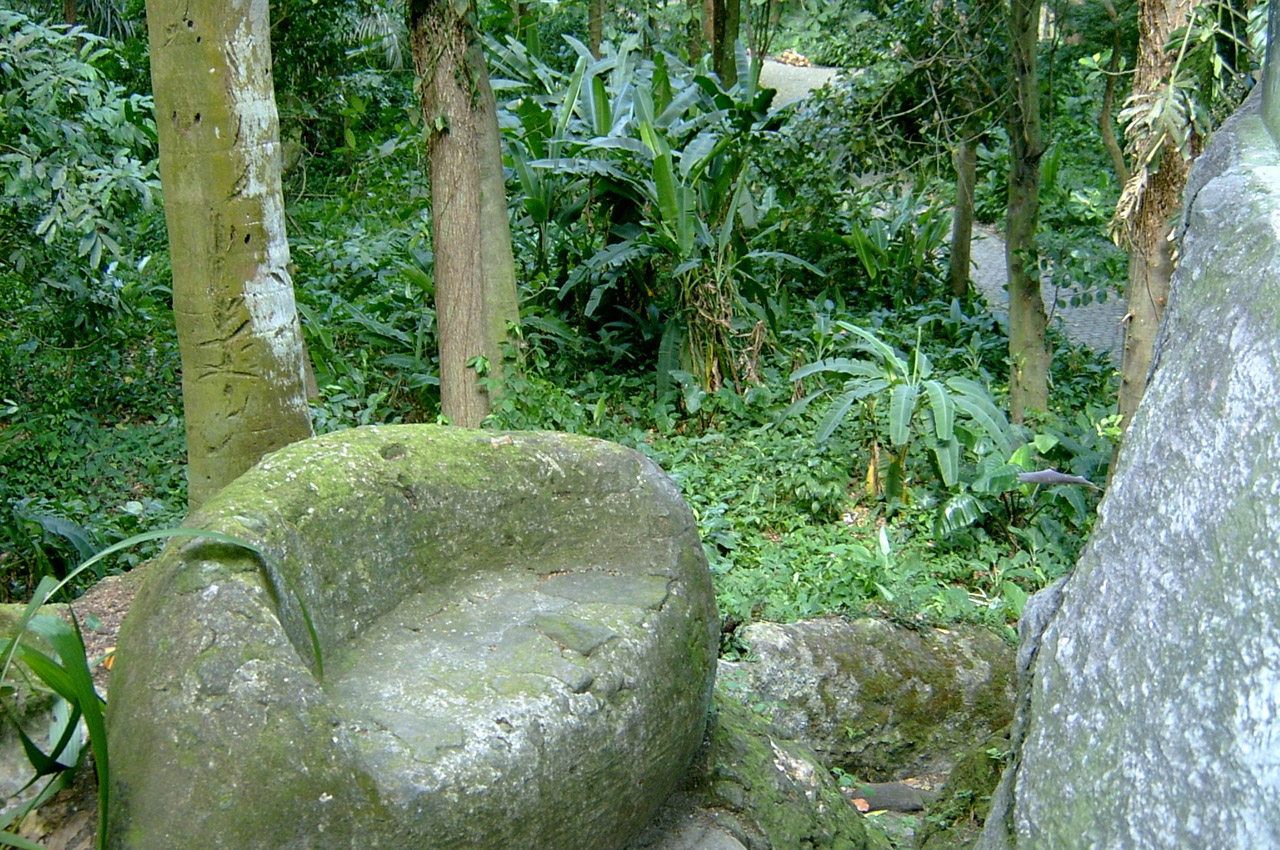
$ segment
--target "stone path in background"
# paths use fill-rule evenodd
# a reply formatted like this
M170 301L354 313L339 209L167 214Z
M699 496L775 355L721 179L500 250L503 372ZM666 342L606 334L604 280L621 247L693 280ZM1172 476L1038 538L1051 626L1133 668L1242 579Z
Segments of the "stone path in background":
M1054 307L1055 295L1069 301L1072 292L1056 292L1051 284L1046 283L1042 288L1051 323L1060 323L1065 334L1069 340L1110 356L1113 363L1119 365L1123 343L1122 319L1126 311L1123 298L1114 292L1110 292L1106 301L1076 307L1068 305ZM1004 241L1000 234L992 228L976 227L973 238L971 280L994 312L1007 314L1008 297L1006 289L1007 278ZM802 99L811 91L822 86L839 72L834 68L793 66L766 59L761 71L760 84L779 90L774 105L781 106Z
M1071 291L1055 292L1054 286L1046 281L1042 286L1042 295L1052 323L1059 323L1068 339L1100 353L1107 353L1114 364L1119 365L1123 346L1122 320L1127 310L1123 298L1114 291L1109 292L1106 301L1080 306L1065 305L1054 307L1055 295L1065 300L1071 299ZM1008 302L1005 244L1000 234L988 227L975 227L971 249L972 261L971 278L976 289L984 298L993 312L1007 314Z

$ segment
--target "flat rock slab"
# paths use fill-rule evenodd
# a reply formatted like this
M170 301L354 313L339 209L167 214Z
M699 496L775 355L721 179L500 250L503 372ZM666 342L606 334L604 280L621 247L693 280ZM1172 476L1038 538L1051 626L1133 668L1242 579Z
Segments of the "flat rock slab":
M666 475L637 453L599 441L554 434L507 435L423 426L391 426L340 432L277 451L209 502L188 524L249 540L268 554L265 559L237 547L202 540L171 545L152 568L123 627L111 687L112 795L110 845L116 848L528 848L606 850L629 841L679 782L701 740L711 693L718 623L710 580L693 519Z

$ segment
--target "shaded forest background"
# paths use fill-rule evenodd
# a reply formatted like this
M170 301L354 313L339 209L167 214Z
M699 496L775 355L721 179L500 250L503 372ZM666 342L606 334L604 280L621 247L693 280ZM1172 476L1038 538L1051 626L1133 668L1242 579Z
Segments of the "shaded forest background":
M874 611L911 623L982 622L1009 634L1027 595L1070 568L1091 525L1099 491L1022 482L1018 474L1052 468L1104 485L1120 426L1115 365L1070 343L1049 322L1047 403L1010 418L1010 330L951 271L952 214L967 160L975 219L1002 227L1010 203L1012 70L1007 5L995 2L751 0L741 6L736 41L702 33L703 4L568 2L476 5L498 107L521 312L503 388L485 426L566 430L612 439L646 453L673 474L695 512L713 570L730 651L739 622ZM0 468L0 592L11 601L131 533L179 525L187 507L181 389L142 2L65 0L0 10L0 181ZM281 119L287 224L299 310L315 379L312 419L318 433L372 423L437 421L440 377L426 151L401 3L366 0L286 0L272 4L275 91ZM1153 95L1128 100L1144 22L1158 3L1060 2L1037 7L1038 106L1043 127L1032 273L1080 301L1127 289L1131 258L1109 238L1134 220L1131 179L1188 157L1251 86L1260 9L1246 2L1183 3L1187 22L1159 39L1169 61ZM759 57L789 48L844 71L804 103L777 110L756 83ZM130 568L151 554L141 547L99 570Z

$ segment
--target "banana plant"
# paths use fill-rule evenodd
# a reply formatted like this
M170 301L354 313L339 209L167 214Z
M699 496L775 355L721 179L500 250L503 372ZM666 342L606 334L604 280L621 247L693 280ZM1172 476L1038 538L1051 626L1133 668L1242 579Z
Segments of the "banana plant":
M964 377L934 378L932 363L923 350L919 334L913 355L905 356L870 331L842 320L832 325L848 338L852 350L866 356L825 358L801 367L790 376L796 383L812 376L837 376L840 386L824 385L797 400L784 411L783 418L797 415L816 399L838 389L839 393L820 421L814 438L820 443L827 441L857 405L861 405L865 424L870 424L872 435L867 445L869 459L865 479L869 494L905 502L909 498L907 464L915 445L923 444L930 453L935 470L944 487L951 489L960 483L962 448L978 453L992 451L1004 460L1012 453L1011 426L983 386Z

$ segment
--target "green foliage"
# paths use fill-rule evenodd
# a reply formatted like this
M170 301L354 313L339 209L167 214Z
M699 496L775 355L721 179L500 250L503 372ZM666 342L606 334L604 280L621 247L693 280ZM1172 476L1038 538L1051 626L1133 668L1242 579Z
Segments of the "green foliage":
M504 68L523 77L531 91L511 107L519 121L509 139L511 161L525 194L524 211L538 234L535 271L562 279L556 294L561 299L589 290L581 304L585 317L593 318L626 280L644 280L643 300L616 306L635 315L655 309L663 328L658 336L676 355L659 359L659 381L667 381L677 364L709 391L727 383L741 389L756 369L766 278L781 263L819 271L797 257L760 247L771 229L763 224L770 211L754 200L749 183L751 141L772 129L767 107L772 93L756 89L743 56L741 81L727 91L712 77L694 73L667 54L649 60L640 56L634 38L596 61L582 44L571 41L580 54L573 73L563 78L512 44L503 55ZM591 256L571 269L552 270L548 253L569 246L595 249ZM582 241L573 222L585 218L596 239Z
M115 309L123 282L115 264L103 269L105 262L132 256L127 239L142 212L149 210L158 192L155 157L156 134L150 97L127 93L103 73L101 66L114 60L112 45L80 28L45 26L13 11L0 11L0 68L4 69L6 85L0 100L0 178L5 190L0 209L0 230L8 247L0 258L0 281L15 290L18 302L72 308L70 329L92 330L95 317Z
M78 621L72 613L69 622L58 616L40 613L41 608L88 570L101 574L101 561L140 543L175 537L203 538L253 551L269 565L267 554L252 544L219 532L196 529L175 528L140 533L99 551L86 551L82 562L59 582L47 576L39 581L11 636L0 638L0 691L10 695L27 688L48 693L54 701L51 713L55 720L48 737L51 745L46 753L9 714L34 772L27 788L47 776L50 780L25 808L7 812L0 820L0 844L40 850L42 846L5 830L66 786L88 752L92 751L98 795L97 849L105 849L110 808L110 766L104 712L105 699L96 691L91 671L105 659L89 660ZM303 613L317 661L320 677L323 673L316 634L305 607ZM83 718L91 750L83 749L78 726Z

